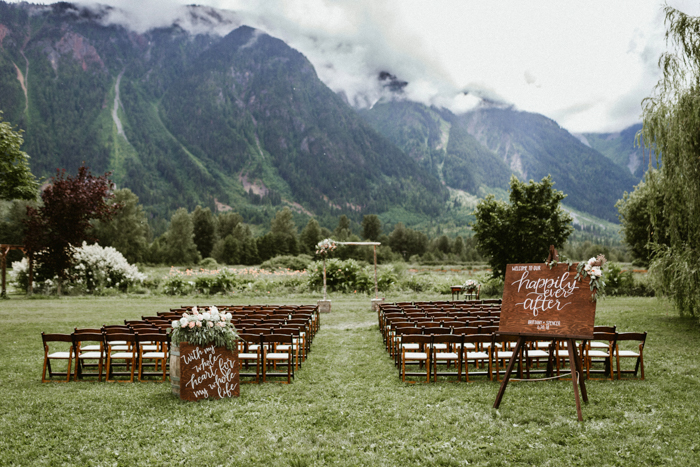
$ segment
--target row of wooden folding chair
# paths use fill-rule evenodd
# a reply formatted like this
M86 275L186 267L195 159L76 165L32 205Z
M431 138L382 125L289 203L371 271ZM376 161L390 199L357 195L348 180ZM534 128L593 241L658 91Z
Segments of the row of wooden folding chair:
M259 383L262 378L262 383L267 382L269 378L286 377L286 384L289 384L294 376L295 367L294 358L295 348L298 353L299 346L295 344L295 334L286 334L240 332L239 337L239 359L241 363L241 370L239 374L241 378L252 377L254 381L240 381L244 383L249 382ZM256 370L254 374L246 371L252 362L255 363ZM286 373L275 371L278 366L286 367Z
M42 333L42 340L44 347L44 363L42 373L42 382L55 381L56 376L65 377L65 382L69 382L72 375L75 382L85 380L86 377L97 377L97 381L102 381L103 369L106 382L116 382L115 376L129 376L128 382L134 382L136 368L138 371L138 380L143 382L148 376L159 376L163 382L166 377L166 364L169 348L169 336L165 333L96 332L93 328L88 330L77 330L70 334L50 334ZM50 362L66 360L66 372L54 371ZM145 371L147 361L153 361L156 369L160 365L162 371L154 372ZM120 361L125 362L121 365L128 371L115 371ZM64 346L61 350L50 349L55 344ZM85 371L91 367L96 367L97 372Z

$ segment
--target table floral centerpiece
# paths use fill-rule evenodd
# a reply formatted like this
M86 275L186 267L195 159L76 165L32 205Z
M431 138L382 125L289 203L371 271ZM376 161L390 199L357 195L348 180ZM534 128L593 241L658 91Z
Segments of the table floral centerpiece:
M480 285L478 281L471 279L469 279L463 284L462 289L465 294L468 293L474 293L478 290L479 286Z

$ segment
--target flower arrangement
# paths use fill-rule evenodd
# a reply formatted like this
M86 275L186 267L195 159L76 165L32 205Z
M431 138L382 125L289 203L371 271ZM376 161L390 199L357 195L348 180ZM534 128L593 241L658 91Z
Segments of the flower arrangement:
M189 313L185 312L180 320L176 320L172 322L173 331L171 337L172 343L176 345L182 342L187 342L200 346L212 344L218 347L225 347L231 351L235 348L238 337L237 331L231 321L232 316L231 313L220 313L214 305L207 310L201 313L195 305Z
M470 293L476 291L480 285L478 281L471 279L469 279L463 284L462 289L465 293Z
M316 246L316 254L320 256L325 256L329 253L337 248L336 242L331 239L327 238L320 242Z
M591 297L592 301L596 301L600 298L604 297L605 282L602 278L603 274L602 268L607 261L603 254L593 257L586 262L580 262L577 266L577 275L575 276L575 280L581 280L586 277L590 277L590 290L594 292Z

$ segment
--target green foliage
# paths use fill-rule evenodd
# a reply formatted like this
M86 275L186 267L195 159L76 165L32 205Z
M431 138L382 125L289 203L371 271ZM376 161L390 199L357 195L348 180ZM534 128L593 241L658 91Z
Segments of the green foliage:
M270 234L275 245L275 255L294 255L298 254L298 243L296 231L296 226L293 220L292 212L287 206L282 210L277 212L271 224Z
M216 239L216 223L211 211L208 207L203 209L198 205L192 213L192 218L194 238L194 242L201 257L205 258L210 256Z
M194 241L194 229L191 217L185 208L180 208L175 212L171 218L170 226L165 238L166 242L165 249L165 254L167 259L171 265L176 264L180 265L187 264L197 264L201 258Z
M314 254L316 244L322 240L321 233L321 229L319 223L313 218L311 218L300 234L299 243L301 251L306 254Z
M148 225L143 206L139 204L139 199L131 190L125 188L114 191L114 197L109 201L109 205L120 206L118 210L109 221L101 221L97 220L93 222L92 233L100 245L115 247L130 263L143 262L147 253L148 243Z
M367 240L377 242L382 234L382 226L381 221L377 215L373 214L363 216L362 224L362 237Z
M389 245L394 252L397 252L403 255L405 260L414 255L421 255L425 253L428 245L428 238L424 233L405 227L402 223L398 223L389 236Z
M677 309L681 315L700 316L700 273L697 267L700 257L700 159L697 154L700 143L700 101L696 98L700 92L700 18L689 16L669 6L664 6L667 27L666 38L672 49L663 54L659 62L663 75L651 96L643 101L643 128L640 135L645 145L657 155L663 154L661 177L647 178L646 183L651 191L648 206L652 227L652 258L650 270L660 291L672 298ZM668 236L668 244L664 244L656 235L662 233Z
M29 156L20 149L23 143L22 132L13 130L9 122L4 122L0 110L0 200L10 200L14 199L35 200L38 192L39 185L29 166Z
M186 276L179 274L167 275L162 282L162 288L164 294L171 295L187 295L193 291L195 283Z
M308 255L303 254L296 256L277 256L262 263L260 267L262 269L272 270L281 269L286 269L300 271L306 270L312 262L312 257Z
M632 193L625 192L622 199L616 204L619 214L624 240L639 263L645 266L649 264L651 258L650 243L667 245L669 241L666 222L664 218L664 194L661 188L663 174L651 169L645 176L646 180L637 185Z
M512 176L509 203L498 201L491 195L479 202L475 211L476 221L473 228L479 251L489 257L489 262L492 268L494 277L504 277L507 264L543 262L547 257L550 244L560 249L573 231L570 215L561 209L560 202L566 195L553 188L553 183L550 177L544 177L540 183L531 181L527 184Z
M357 289L359 284L366 288L367 285L366 278L363 277L362 267L357 261L350 259L345 261L333 258L326 260L326 280L327 290L332 291L338 291L351 292ZM313 289L321 289L323 286L323 261L318 261L311 264L308 268L309 275L308 279L309 287Z

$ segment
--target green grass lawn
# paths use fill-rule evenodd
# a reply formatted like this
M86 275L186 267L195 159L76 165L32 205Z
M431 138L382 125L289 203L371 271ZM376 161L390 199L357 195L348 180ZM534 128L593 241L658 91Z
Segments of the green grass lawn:
M367 297L333 295L333 312L324 316L310 355L292 385L242 385L241 398L185 404L171 395L169 384L117 384L93 383L41 384L40 379L43 356L40 332L70 332L74 326L89 327L131 319L187 303L314 303L317 297L207 299L156 297L71 298L31 300L15 297L0 304L0 465L180 465L196 466L241 465L305 466L310 465L562 465L700 465L700 333L695 321L677 317L668 302L642 298L610 298L599 303L596 324L617 324L619 331L648 331L645 381L588 381L589 403L583 405L584 423L577 422L571 381L511 383L499 410L492 409L499 384L481 379L469 383L403 384L385 349ZM433 299L437 296L387 296L390 301L409 299Z

